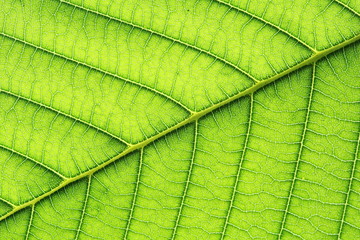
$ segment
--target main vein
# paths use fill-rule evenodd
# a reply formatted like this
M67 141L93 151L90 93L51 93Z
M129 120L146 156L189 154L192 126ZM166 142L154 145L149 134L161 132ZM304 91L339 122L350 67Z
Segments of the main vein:
M323 57L333 52L359 40L360 40L360 34L352 38L332 47L312 55L311 57L284 71L267 79L255 84L251 87L230 97L223 101L213 105L201 111L192 113L190 117L169 128L166 130L143 141L128 147L121 153L96 167L82 173L77 176L67 179L62 182L55 188L31 200L15 207L8 213L0 217L0 221L27 207L35 204L41 200L49 196L68 185L78 180L89 176L121 158L126 155L136 150L138 150L144 147L167 134L172 132L188 124L197 120L207 114L219 108L244 96L250 94L282 77L303 67L311 64Z

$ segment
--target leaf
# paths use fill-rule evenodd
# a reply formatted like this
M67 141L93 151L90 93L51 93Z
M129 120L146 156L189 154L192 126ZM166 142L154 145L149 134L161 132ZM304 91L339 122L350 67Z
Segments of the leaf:
M359 163L360 81L360 5L358 0L289 1L161 0L157 1L103 0L16 0L8 1L2 0L0 7L0 239L194 239L357 239L360 235L360 167Z

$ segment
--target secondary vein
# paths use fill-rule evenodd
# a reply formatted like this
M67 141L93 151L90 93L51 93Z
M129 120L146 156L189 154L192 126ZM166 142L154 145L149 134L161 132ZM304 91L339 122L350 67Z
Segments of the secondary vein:
M289 211L290 204L293 193L298 172L299 172L299 167L301 160L302 154L304 147L305 136L308 129L308 126L310 111L313 95L316 69L316 65L315 62L313 65L313 69L311 83L310 94L306 111L306 115L303 130L301 137L299 151L297 157L296 163L292 180L289 192L289 194L286 201L285 210L283 216L279 233L278 238L279 239L281 239L283 232L285 228L285 224Z
M354 161L352 165L352 169L348 187L348 190L346 194L346 198L344 207L342 213L341 219L341 223L339 229L338 235L338 239L341 239L341 236L345 221L346 211L347 213L347 208L349 205L350 194L352 189L353 183L353 181L355 177L356 165L358 161L358 156L360 145L360 132L359 130L358 138L358 142L357 142L355 154Z
M276 29L286 35L290 37L298 42L313 52L316 53L319 51L317 50L308 44L306 42L295 36L286 30L264 19L260 17L245 10L235 6L222 0L212 0L229 7L245 14L262 22Z
M175 103L187 111L191 113L193 113L193 111L183 104L170 96L149 86L124 77L118 75L111 72L109 72L100 68L77 60L62 54L45 48L34 44L23 39L18 38L14 36L12 36L3 32L0 32L0 35L2 35L6 37L15 41L17 41L34 48L55 56L66 60L72 62L90 69L101 73L129 83L137 86L141 88L147 89L147 90L162 96L171 101Z
M180 44L205 54L212 57L216 60L218 60L228 65L247 76L255 82L256 82L260 81L254 77L244 70L238 66L219 56L209 51L194 45L192 45L180 39L177 39L157 31L151 29L145 28L140 25L118 18L103 13L97 12L88 8L72 3L68 1L61 0L59 1L63 3L69 5L94 14L108 18L115 21L124 23L131 26L142 30L161 37Z

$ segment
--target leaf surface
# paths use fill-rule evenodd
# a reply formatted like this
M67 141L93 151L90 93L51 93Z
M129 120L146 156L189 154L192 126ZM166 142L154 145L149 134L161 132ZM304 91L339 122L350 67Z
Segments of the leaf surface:
M289 1L161 0L157 1L101 0L77 0L9 1L1 0L0 6L0 235L2 239L279 239L356 239L360 234L360 168L359 164L360 118L360 9L358 0Z

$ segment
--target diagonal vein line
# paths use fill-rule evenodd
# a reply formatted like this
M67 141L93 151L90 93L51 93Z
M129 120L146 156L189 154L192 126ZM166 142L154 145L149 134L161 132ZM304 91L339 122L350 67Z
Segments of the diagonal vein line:
M81 228L83 224L84 219L87 206L88 200L89 199L91 183L92 179L92 175L91 174L88 178L86 194L82 210L81 218L80 219L78 228L77 228L75 240L77 240L79 237L81 230Z
M144 148L141 148L140 153L140 157L139 166L136 183L135 187L134 194L132 201L132 205L130 211L129 217L127 223L126 229L125 232L123 240L124 239L128 239L128 235L130 230L131 222L131 221L133 218L134 209L136 204L136 200L137 200L139 186L141 173L142 173L143 157Z
M226 234L227 227L229 224L230 215L233 208L235 198L236 194L236 190L239 184L240 173L242 169L242 167L245 157L245 155L247 148L249 138L252 122L253 112L254 98L253 94L250 94L250 104L249 121L245 140L244 145L241 156L239 166L238 166L236 178L233 189L231 199L227 213L226 219L224 224L222 233L221 238L221 240L223 240Z
M25 159L30 160L30 161L35 163L35 164L39 165L55 174L64 180L68 179L68 178L46 165L34 159L29 156L15 150L4 145L0 143L0 148L2 148L6 150L11 152L12 153L20 156L24 158Z
M27 41L7 34L3 32L0 32L0 35L4 35L3 36L16 41L40 50L44 52L55 56L66 60L75 64L83 66L90 69L101 73L129 83L138 86L139 88L143 88L147 90L162 96L171 101L175 103L189 112L192 113L193 111L183 104L170 96L162 92L148 86L127 78L125 78L115 74L89 64L81 62L77 60L62 54L45 48L34 44Z
M338 235L338 239L341 239L341 236L343 228L345 222L345 218L347 210L348 204L349 206L349 201L352 187L353 181L355 177L356 165L358 161L358 157L360 145L360 131L359 129L358 138L355 154L354 161L352 165L352 169L350 178L348 188L346 195L345 205L344 206L341 218L341 223L339 229Z
M298 153L297 158L296 164L292 181L290 188L289 193L286 204L286 206L283 217L280 230L278 235L278 239L280 240L285 227L285 224L289 211L290 204L291 200L292 195L293 197L294 186L295 188L295 183L299 169L300 162L301 160L302 152L304 148L304 142L306 133L308 129L309 118L311 105L313 96L316 70L316 63L313 63L313 67L312 74L311 83L310 94L308 102L306 116L303 130L300 143L300 148Z
M181 216L185 201L185 198L187 194L189 185L190 183L192 172L194 164L196 148L197 146L198 128L198 120L195 121L194 140L192 154L189 169L186 180L186 184L182 195L181 201L174 228L173 229L172 235L171 239L175 239L178 227L179 227L180 218Z
M351 8L346 4L338 0L332 0L332 3L335 3L342 6L346 9L350 11L356 15L356 16L360 17L360 13L356 12L355 10Z
M339 44L320 52L292 67L280 73L260 82L245 90L236 94L221 102L215 104L199 112L191 114L188 118L169 128L145 140L127 148L116 156L91 169L76 176L63 181L60 185L38 197L19 206L18 206L11 211L0 217L0 221L29 206L38 202L56 192L71 183L88 176L102 169L130 153L143 148L144 147L158 139L184 126L193 122L217 109L238 99L254 92L286 75L291 73L305 66L312 64L321 58L355 42L360 40L360 34Z
M169 36L157 31L151 29L145 28L142 26L129 21L114 17L107 14L101 13L67 1L62 0L58 0L61 2L65 4L73 6L73 7L81 9L85 11L90 12L97 15L105 17L118 22L124 23L133 27L150 33L169 40L180 44L192 49L210 56L216 60L220 61L229 66L235 69L245 75L251 79L255 82L255 83L260 81L258 80L247 72L238 66L219 56L209 51L194 45L192 45L180 39L177 39Z
M0 201L1 201L7 204L8 205L9 205L13 208L18 207L16 205L5 199L1 197L0 196Z
M131 146L131 144L122 139L115 135L107 131L88 122L59 110L52 107L44 104L40 102L34 100L6 90L0 89L0 93L4 93L13 97L15 97L32 103L36 105L44 108L61 115L71 119L75 121L75 122L79 122L83 124L107 135L120 141L128 146Z
M33 221L34 214L35 210L35 206L33 204L31 207L31 212L29 222L27 229L25 240L28 240L30 235L30 232Z
M233 5L222 0L211 0L220 3L245 14L266 24L274 28L288 36L300 43L304 46L310 50L314 53L316 53L319 51L317 50L299 38L295 36L286 30L264 19L258 16L240 8Z

